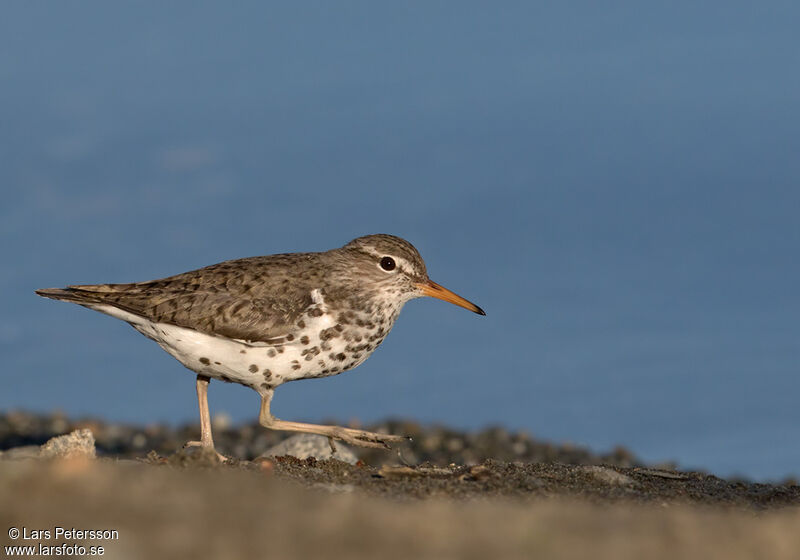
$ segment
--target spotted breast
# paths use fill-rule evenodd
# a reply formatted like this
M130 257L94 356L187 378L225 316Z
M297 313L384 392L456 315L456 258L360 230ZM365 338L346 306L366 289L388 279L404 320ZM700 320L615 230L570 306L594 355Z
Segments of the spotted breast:
M355 312L338 313L327 305L321 290L315 289L310 292L311 303L302 313L295 324L287 328L285 334L265 341L249 341L206 334L200 331L167 323L156 322L110 305L96 304L89 307L130 323L136 330L153 340L190 370L223 381L246 385L263 394L286 382L300 379L332 376L360 365L380 345L391 327L388 321L374 322L370 314Z

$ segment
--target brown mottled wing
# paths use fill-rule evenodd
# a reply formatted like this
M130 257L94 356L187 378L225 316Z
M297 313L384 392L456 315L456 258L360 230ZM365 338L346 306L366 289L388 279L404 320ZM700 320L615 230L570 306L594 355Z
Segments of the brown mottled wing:
M65 290L42 290L40 295L66 300L85 305L107 304L154 321L194 329L204 333L255 342L281 343L284 336L293 332L304 311L312 304L311 289L319 285L313 271L318 267L296 266L315 259L316 253L276 255L228 261L168 278L139 283L71 286Z

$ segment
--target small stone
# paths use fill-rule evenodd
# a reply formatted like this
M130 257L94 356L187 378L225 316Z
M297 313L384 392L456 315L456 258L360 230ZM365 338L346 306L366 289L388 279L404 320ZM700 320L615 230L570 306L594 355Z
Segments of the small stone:
M685 474L677 472L671 472L663 470L657 469L642 468L638 468L634 470L638 474L653 477L669 479L681 480L685 480L689 478L689 476Z
M65 432L68 428L68 422L66 418L61 414L57 414L52 417L49 428L52 432L57 433Z
M219 412L214 415L211 420L212 424L212 429L215 431L220 431L230 429L233 423L231 417L228 413L224 412Z
M514 454L518 456L523 455L527 451L527 447L526 443L521 441L517 441L512 444L512 450Z
M423 470L414 468L409 466L399 466L383 465L378 473L382 478L401 477L415 477L424 476L425 474Z
M133 437L131 441L131 445L136 449L140 449L144 448L147 444L147 439L145 435L141 433L136 433Z
M54 437L41 446L40 457L45 458L73 458L77 457L92 458L96 458L95 440L92 432L88 429L80 429L65 435Z
M204 469L205 468L219 468L223 463L215 450L200 446L193 446L191 447L185 447L167 458L167 464L175 467Z
M256 458L253 462L258 465L261 472L266 475L272 475L274 471L274 462L264 456Z
M476 465L469 468L468 472L463 474L459 478L459 480L473 480L478 481L486 479L492 476L492 472L490 468L485 465Z
M633 484L634 480L630 477L614 470L610 468L598 466L586 466L581 469L598 481L606 484L622 486Z
M260 456L260 458L268 458L286 456L292 456L302 460L312 457L318 460L334 459L354 465L357 463L358 459L350 449L338 441L334 442L336 452L331 452L331 446L327 437L313 434L299 434L290 437L269 449Z
M28 446L22 446L13 448L0 452L0 459L5 460L16 460L35 459L40 457L40 447L35 445L30 445Z

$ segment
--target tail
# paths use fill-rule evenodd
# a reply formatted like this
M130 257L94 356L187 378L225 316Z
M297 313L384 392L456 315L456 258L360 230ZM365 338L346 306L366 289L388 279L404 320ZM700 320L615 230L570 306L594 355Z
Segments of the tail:
M141 322L141 318L146 314L142 312L141 305L137 305L136 299L125 298L126 291L131 289L134 285L128 284L101 284L99 285L75 285L64 288L40 289L35 291L36 294L46 298L74 303L93 310L106 314L133 324Z
M83 285L69 286L66 288L59 288L41 289L35 290L35 293L40 296L51 299L71 302L81 304L94 304L105 303L107 300L106 295L114 292L112 285L103 284L105 285Z

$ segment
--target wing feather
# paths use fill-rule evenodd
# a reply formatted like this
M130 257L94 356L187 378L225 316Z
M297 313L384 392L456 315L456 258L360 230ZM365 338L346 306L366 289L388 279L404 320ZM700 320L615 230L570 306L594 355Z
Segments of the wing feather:
M229 261L163 279L131 284L74 285L65 289L37 290L41 296L69 301L90 307L97 304L110 305L158 323L172 324L210 334L259 343L278 344L289 334L299 330L297 324L308 308L315 304L308 286L321 285L321 280L313 272L316 267L299 267L305 271L302 282L296 282L299 261L313 260L319 253L306 253L265 256Z

